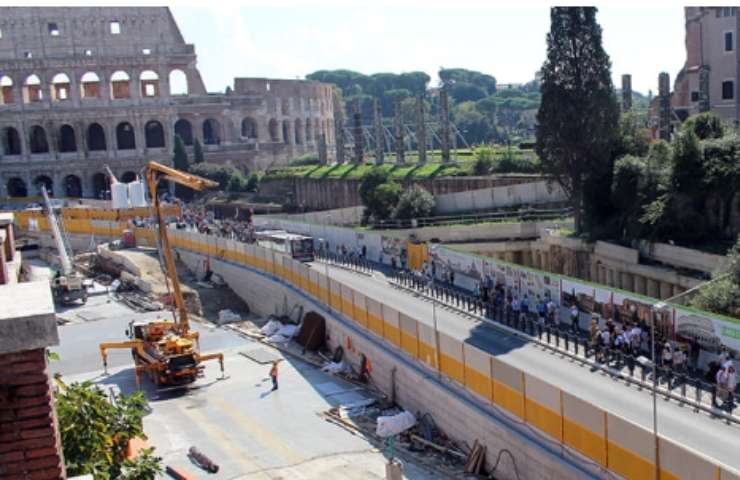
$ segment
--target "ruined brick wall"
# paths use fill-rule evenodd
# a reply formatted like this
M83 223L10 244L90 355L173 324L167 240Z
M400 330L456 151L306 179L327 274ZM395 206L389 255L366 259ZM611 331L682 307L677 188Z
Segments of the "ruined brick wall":
M320 210L351 207L363 205L358 192L361 179L323 179L297 178L295 179L285 179L269 180L262 183L260 189L260 195L271 197L276 196L275 201L281 201L281 197L285 197L287 192L292 192L294 202L303 206L309 210ZM435 195L525 183L541 180L541 177L523 176L513 176L500 177L455 177L428 179L413 181L405 180L401 182L405 189L413 184L418 184Z
M0 355L0 478L4 480L53 480L66 478L55 412L52 397L52 388L49 376L45 348Z

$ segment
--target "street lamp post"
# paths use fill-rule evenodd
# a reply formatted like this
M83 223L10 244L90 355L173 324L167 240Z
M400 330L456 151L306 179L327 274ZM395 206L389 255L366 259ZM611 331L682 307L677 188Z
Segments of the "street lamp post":
M324 225L324 238L325 256L324 260L325 270L325 274L327 285L327 305L331 310L331 283L330 281L328 264L330 251L328 239L328 225L331 219L331 214L327 214L326 218L326 222Z
M657 313L667 305L662 302L655 303L651 311L651 321L650 325L651 331L651 346L653 358L652 375L653 379L652 392L653 414L653 431L655 454L655 480L660 480L660 463L659 446L658 427L657 404L657 388L658 384L657 377L657 369L658 353L655 342L656 319Z
M438 375L438 377L441 381L441 358L439 336L437 317L436 298L434 292L434 285L435 279L432 275L430 285L430 295L432 299L433 315L433 325L435 337L435 344L436 360Z

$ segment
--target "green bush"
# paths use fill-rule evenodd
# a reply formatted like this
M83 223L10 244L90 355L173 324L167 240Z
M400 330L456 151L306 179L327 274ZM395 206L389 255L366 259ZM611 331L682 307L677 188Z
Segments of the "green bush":
M373 200L371 206L372 215L375 220L384 220L390 218L396 207L403 192L402 187L398 182L390 181L377 186L374 190L373 195Z
M227 191L234 193L246 191L247 181L239 172L234 172L230 178L227 187Z
M190 169L190 173L212 180L218 183L221 190L226 190L233 175L238 172L234 167L227 165L222 165L205 162L192 165Z
M488 175L491 171L494 165L494 160L495 152L494 148L488 145L481 145L474 150L475 160L473 168L474 175Z
M536 156L516 155L507 151L504 151L500 160L494 164L493 170L497 173L537 173L541 171L539 162Z
M249 176L246 183L245 190L248 192L257 192L259 189L261 179L258 174L254 173Z
M60 429L60 433L67 474L71 476L90 474L96 479L153 480L162 474L161 458L153 456L153 449L145 450L133 460L126 460L126 452L129 440L137 437L146 439L143 428L143 418L147 412L147 402L142 392L118 396L115 403L110 402L105 391L89 382L77 383L61 388L55 396L56 408Z
M392 216L397 219L407 219L427 217L431 215L435 205L434 197L425 189L417 185L413 185L401 195L395 208L394 208Z
M294 158L288 163L293 166L297 166L318 165L319 163L319 159L317 153L307 153Z

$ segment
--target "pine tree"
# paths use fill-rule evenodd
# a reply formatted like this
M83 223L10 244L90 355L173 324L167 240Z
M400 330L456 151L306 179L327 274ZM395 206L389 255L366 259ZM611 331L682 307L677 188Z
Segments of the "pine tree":
M596 7L553 7L551 11L551 29L547 36L547 58L542 68L543 78L541 85L542 100L537 116L536 149L545 172L551 174L568 195L574 210L576 233L592 229L597 218L610 214L609 190L614 162L613 153L618 137L619 108L611 78L609 57L603 49L601 28L596 21Z
M194 163L203 163L204 159L203 152L201 144L197 138L196 140L195 138L193 147L194 159Z
M173 167L182 171L189 171L189 162L183 141L179 135L175 135L175 138L173 154ZM186 187L176 184L175 187L175 195L179 198L187 200L192 197L191 191Z

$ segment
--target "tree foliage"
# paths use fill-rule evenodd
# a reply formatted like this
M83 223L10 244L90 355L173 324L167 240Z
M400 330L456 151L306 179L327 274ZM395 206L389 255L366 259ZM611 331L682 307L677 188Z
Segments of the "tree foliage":
M364 174L358 188L358 192L365 208L364 220L374 219L375 221L382 220L389 218L391 213L397 202L400 195L400 185L389 181L389 173L382 169L376 167ZM396 194L395 187L399 187Z
M227 190L232 177L235 173L239 172L232 166L206 162L193 165L191 169L191 173L214 181L218 183L221 190Z
M724 129L720 119L716 114L709 112L704 112L689 118L681 128L685 131L691 130L700 140L721 138L724 134Z
M194 138L193 151L194 163L198 164L199 163L203 163L204 161L204 156L202 148L200 141L196 138L195 140Z
M644 115L630 111L621 114L619 121L619 141L616 154L618 156L626 155L643 156L647 154L650 147L650 135L649 130L646 125L647 121Z
M543 169L559 182L568 196L573 207L577 234L594 225L600 215L608 214L603 192L610 188L613 165L613 153L618 136L619 109L611 79L610 60L602 46L601 28L596 21L596 9L592 7L553 7L551 11L551 29L547 36L547 58L542 68L543 76L541 87L542 100L537 116L536 147Z
M533 116L524 113L538 108L540 98L535 82L522 87L498 90L495 77L481 72L458 68L442 69L438 73L440 86L449 92L451 118L464 134L467 141L474 144L512 140L529 137L533 129ZM359 101L362 116L367 124L373 116L373 100L379 98L383 116L389 119L395 115L394 106L396 101L401 102L402 117L406 123L416 123L416 109L415 96L426 95L430 77L422 72L412 72L399 74L381 73L366 75L348 70L321 70L310 74L306 78L334 84L341 97L341 104L346 112L353 112L353 101ZM439 114L439 102L437 97L432 97L431 101L426 100L425 111L432 117Z
M393 115L393 103L396 98L404 98L421 94L425 94L430 78L426 73L417 71L397 74L393 73L379 73L368 75L349 70L339 69L341 70L320 70L306 75L307 79L333 84L340 88L344 99L345 108L347 112L352 112L352 104L355 100L359 101L363 118L368 119L372 118L373 112L373 98L379 98L383 115L389 117Z
M176 169L187 172L190 168L187 154L184 143L179 135L175 135L173 151L173 165ZM193 194L191 190L184 186L177 184L175 186L175 194L179 199L188 200L192 198Z
M143 393L137 392L127 396L123 395L118 396L115 403L111 403L103 390L89 382L77 383L61 388L55 397L63 451L68 475L72 476L90 474L97 480L121 479L130 480L154 480L162 472L161 459L153 455L153 449L146 450L132 460L126 460L126 451L129 441L136 437L145 438L142 419L147 412L147 403Z
M231 176L228 182L226 190L233 193L243 192L246 191L247 179L243 176L236 170Z
M403 193L403 189L399 183L393 181L389 181L377 186L374 190L372 197L372 202L369 207L371 211L372 217L375 221L385 220L391 217Z
M495 150L490 145L482 145L475 148L474 153L475 161L473 169L475 175L488 175L491 171L494 165Z
M433 195L421 186L413 185L402 193L399 198L397 204L393 210L392 216L396 219L406 219L421 218L430 216L435 206L435 201Z
M728 252L726 268L715 273L713 282L700 289L696 296L692 297L691 305L705 310L740 318L740 237L736 242L732 249Z

